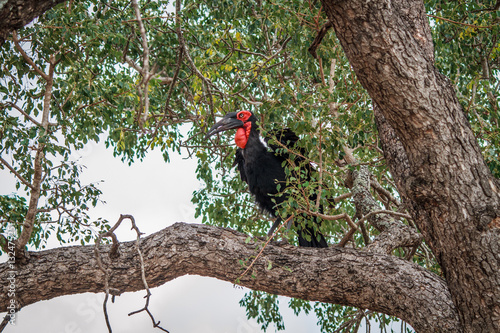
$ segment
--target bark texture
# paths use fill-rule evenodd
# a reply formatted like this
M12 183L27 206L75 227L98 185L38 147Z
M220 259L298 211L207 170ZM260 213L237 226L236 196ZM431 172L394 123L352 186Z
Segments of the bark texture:
M11 32L20 28L31 22L31 21L56 5L68 0L0 0L0 47L8 37Z
M343 1L323 0L323 5L347 56L360 81L367 90L390 128L394 131L392 140L385 141L386 155L400 191L426 241L432 249L445 273L446 280L459 313L464 330L470 332L500 332L500 231L495 222L500 216L500 188L498 180L494 179L484 161L477 143L449 80L438 72L434 66L432 38L422 2L409 0L399 1Z
M356 306L361 308L395 315L403 319L419 330L427 332L457 332L458 320L451 297L444 280L415 264L391 255L371 253L352 249L333 247L322 249L312 249L270 243L249 273L239 279L242 286L277 294L309 300ZM247 235L228 229L202 225L178 223L141 240L141 250L144 257L147 281L150 287L155 287L185 274L208 276L234 283L246 268L239 261L250 262L264 242L245 242ZM74 246L32 253L26 264L17 270L16 297L21 306L63 295L87 292L104 292L104 274L97 265L93 246ZM120 257L111 260L108 256L111 246L101 246L101 257L110 275L109 286L121 293L142 290L144 286L141 279L140 263L134 241L120 244ZM4 283L0 299L1 309L5 310L10 301L7 293L8 287ZM8 264L1 264L0 277L5 282L11 271ZM442 323L440 329L436 329L436 322Z

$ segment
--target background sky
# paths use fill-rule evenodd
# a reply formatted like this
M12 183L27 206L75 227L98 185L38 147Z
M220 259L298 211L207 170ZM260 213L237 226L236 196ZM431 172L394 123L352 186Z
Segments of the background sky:
M91 143L83 150L76 153L75 158L86 167L81 175L82 184L104 181L97 186L103 191L102 199L107 202L90 211L92 218L103 217L114 223L122 213L133 215L140 230L147 235L160 230L177 222L200 223L194 217L195 208L191 201L192 192L203 186L195 177L196 161L173 153L170 163L166 163L158 150L149 153L143 162L137 162L130 166L113 157L111 150L107 150L102 142L98 144ZM231 332L243 333L262 332L255 320L246 320L245 310L238 303L248 289L236 288L230 283L199 276L184 276L153 289L149 308L161 325L172 333L216 332L220 333ZM64 296L26 306L18 314L16 327L8 325L4 332L72 333L95 332L107 332L102 309L103 294L86 294ZM109 317L114 332L161 332L152 327L152 323L145 312L128 317L128 313L143 308L145 291L126 293L116 298L114 303L108 302ZM289 298L281 297L280 302L287 332L320 332L315 315L302 314L297 318L287 306ZM15 182L7 170L0 170L0 194L9 194L15 192ZM135 232L131 231L129 221L116 231L119 241L135 240ZM60 247L56 240L49 242L49 248ZM267 332L275 332L273 325Z

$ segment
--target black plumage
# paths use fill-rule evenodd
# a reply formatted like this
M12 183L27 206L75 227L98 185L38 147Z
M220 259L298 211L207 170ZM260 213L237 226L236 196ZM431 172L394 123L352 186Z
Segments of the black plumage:
M287 195L278 196L277 184L281 184L281 191L286 185L286 177L284 163L290 157L288 153L278 145L269 143L269 137L262 141L257 124L255 115L248 111L228 113L223 119L212 127L207 134L207 137L219 132L231 129L237 129L235 140L239 147L236 152L234 165L236 165L242 180L247 183L250 192L261 209L274 217L278 217L269 233L270 235L281 222L278 215L276 206L289 199ZM322 234L316 234L311 225L298 231L299 246L312 247L328 247L327 242ZM299 138L289 129L272 133L280 143L290 148L294 147ZM300 157L295 157L295 162L300 163L304 159ZM310 198L315 201L315 196Z

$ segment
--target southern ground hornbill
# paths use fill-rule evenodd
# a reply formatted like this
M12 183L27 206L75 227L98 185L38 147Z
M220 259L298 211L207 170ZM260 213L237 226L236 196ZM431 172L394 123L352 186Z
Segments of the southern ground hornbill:
M206 138L220 132L232 129L236 129L235 141L238 147L235 160L241 179L246 182L257 203L262 210L277 218L268 235L272 234L281 221L276 207L288 199L286 195L278 196L277 184L282 184L281 189L286 185L286 175L283 165L289 154L276 152L277 146L267 144L268 139L262 140L256 122L257 118L249 111L229 112L223 119L215 124L206 134ZM297 230L299 246L312 247L328 247L327 243L323 235L314 231L312 225ZM298 138L291 130L287 129L280 132L277 138L281 143L290 147L295 144Z

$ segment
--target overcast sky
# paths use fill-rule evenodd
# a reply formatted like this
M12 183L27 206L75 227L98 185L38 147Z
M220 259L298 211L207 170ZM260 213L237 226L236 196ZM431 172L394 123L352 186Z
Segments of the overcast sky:
M113 157L111 150L106 150L103 143L97 144L90 143L83 151L78 152L79 162L86 167L82 175L82 184L104 180L98 187L103 191L104 204L90 211L93 218L102 217L114 223L122 213L133 215L140 230L148 235L179 221L194 223L194 205L190 202L192 192L202 186L195 176L196 161L172 154L170 163L164 162L160 151L152 151L143 162L137 162L130 166ZM248 289L236 288L230 283L198 276L184 276L152 290L150 309L163 326L172 333L219 332L260 332L260 326L253 320L246 320L245 309L240 307L238 303ZM16 326L8 326L4 332L75 333L107 331L102 311L103 294L82 294L62 297L29 305L19 312ZM161 332L152 328L150 318L144 313L129 317L128 313L143 307L145 292L125 293L107 306L114 332ZM314 315L296 317L287 307L288 298L283 297L280 302L287 332L319 332ZM0 170L0 195L15 192L13 177L5 170ZM116 231L119 241L135 240L135 235L127 224ZM58 247L57 242L51 242L48 247ZM273 326L268 332L276 331Z

